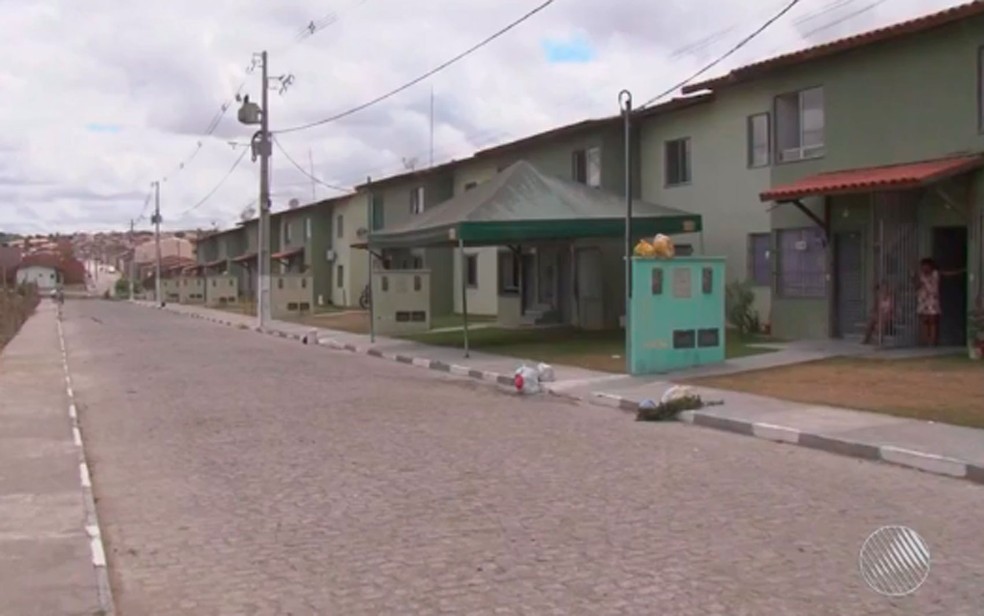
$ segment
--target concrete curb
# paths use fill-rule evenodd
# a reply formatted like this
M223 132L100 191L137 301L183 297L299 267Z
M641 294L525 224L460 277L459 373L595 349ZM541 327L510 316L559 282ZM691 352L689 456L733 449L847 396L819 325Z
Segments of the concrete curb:
M790 444L855 458L881 462L914 469L929 473L967 480L984 486L984 466L953 458L886 445L878 445L817 433L805 432L794 428L767 423L720 416L701 411L685 411L679 414L678 420L693 425L725 431L780 443ZM639 401L611 394L595 393L593 403L635 414L639 406Z
M872 461L878 461L940 475L963 479L984 485L984 466L956 459L890 446L879 446L816 433L803 432L794 428L715 415L699 411L685 411L677 418L681 422L781 443L790 444ZM513 376L428 359L388 353L368 347L359 347L329 338L318 338L316 344L338 350L342 350L478 380L501 386L512 387ZM567 400L615 409L635 414L641 401L604 393L596 393L588 398L551 390L548 383L544 388L550 395ZM170 310L175 313L229 326L308 343L308 335L290 334L277 330L266 330L234 323L229 320L202 314Z
M108 564L94 498L91 475L84 448L83 439L68 361L67 351L62 323L63 317L60 307L57 314L57 328L68 400L68 413L74 443L78 450L79 470L85 518L84 522L85 530L89 538L92 564L95 572L99 604L102 614L109 616L115 615L115 606L108 573Z

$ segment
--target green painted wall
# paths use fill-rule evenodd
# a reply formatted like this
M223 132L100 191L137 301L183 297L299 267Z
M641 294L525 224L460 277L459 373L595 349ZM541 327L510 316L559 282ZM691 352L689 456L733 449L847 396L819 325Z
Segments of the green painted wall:
M776 95L822 85L825 99L825 155L818 159L773 165L770 184L777 186L820 172L934 159L964 152L984 151L984 137L978 124L978 50L984 43L984 18L977 18L922 34L790 68L771 77L721 92L721 100L735 95L760 96L763 107L771 109ZM793 337L826 337L830 334L828 300L774 298L774 330L777 335ZM959 224L934 195L928 194L919 208L922 249L928 254L932 225ZM773 229L809 226L813 223L795 208L785 205L774 208L770 219ZM824 199L807 199L806 204L819 216L824 216ZM967 201L970 211L978 207L983 195L979 191Z

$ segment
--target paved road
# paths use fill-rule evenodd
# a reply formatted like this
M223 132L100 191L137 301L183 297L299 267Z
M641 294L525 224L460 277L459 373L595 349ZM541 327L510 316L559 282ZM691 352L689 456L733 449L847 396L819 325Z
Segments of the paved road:
M90 301L67 303L66 338L118 606L123 614L557 614L778 615L909 614L984 614L984 535L980 519L984 490L970 483L683 425L639 424L613 411L543 399L519 399L424 370L240 331L128 304ZM859 547L870 532L885 524L910 524L929 541L935 561L929 579L913 597L890 600L875 594L860 581L856 567Z

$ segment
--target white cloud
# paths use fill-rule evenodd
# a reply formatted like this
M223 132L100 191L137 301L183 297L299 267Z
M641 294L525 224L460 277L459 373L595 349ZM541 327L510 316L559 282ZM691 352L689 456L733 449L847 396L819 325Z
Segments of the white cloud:
M245 78L245 92L258 98L258 74L244 74L253 52L268 47L272 75L292 73L296 81L285 95L271 94L271 115L275 129L312 121L372 99L443 62L539 4L540 0L337 0L242 0L174 0L167 2L100 0L0 0L0 51L5 59L0 73L0 229L26 232L121 229L140 214L151 181L168 176L162 187L162 211L167 228L228 225L257 194L256 165L247 158L207 203L186 214L227 172L239 153L227 141L247 142L253 129L237 124L233 104L212 137L201 136L223 102L228 102ZM641 0L558 0L531 20L455 66L373 108L332 124L281 136L281 142L303 167L313 158L317 175L329 183L349 185L400 171L402 157L428 161L430 91L436 95L435 155L438 161L467 155L475 149L585 117L617 113L617 92L628 87L640 102L670 86L734 44L785 3L777 0L676 0L658 3ZM803 0L792 13L708 76L759 58L958 4L953 0ZM290 198L310 199L311 184L274 150L274 207L283 207ZM585 40L597 53L591 62L552 65L544 56L544 40ZM314 35L295 42L307 22L325 23L334 12L336 20ZM205 143L186 170L174 172L201 140Z

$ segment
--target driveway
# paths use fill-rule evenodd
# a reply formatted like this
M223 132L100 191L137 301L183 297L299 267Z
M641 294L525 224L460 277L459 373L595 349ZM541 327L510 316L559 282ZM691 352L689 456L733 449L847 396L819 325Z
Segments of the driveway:
M564 614L771 615L984 614L984 539L980 519L984 490L975 484L679 424L639 424L620 413L546 398L519 398L467 381L412 367L228 328L126 303L68 302L65 329L70 363L118 607L122 614ZM857 574L858 551L867 536L883 525L910 525L925 537L935 559L928 579L914 595L892 600L870 591Z

